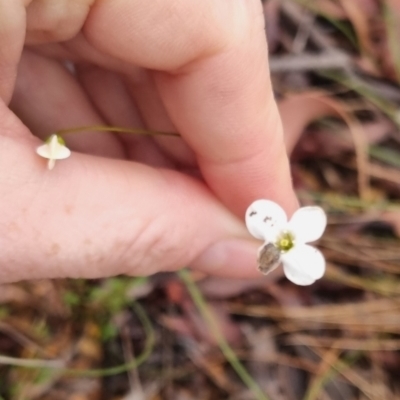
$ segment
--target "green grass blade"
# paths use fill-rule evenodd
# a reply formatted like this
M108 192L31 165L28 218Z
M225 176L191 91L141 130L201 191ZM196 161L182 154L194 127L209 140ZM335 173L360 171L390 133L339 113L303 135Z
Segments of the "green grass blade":
M195 283L192 279L189 271L184 269L178 272L179 277L185 284L195 304L206 322L210 328L219 346L221 351L227 360L246 386L252 391L257 400L270 400L263 392L255 380L251 376L240 361L222 334L214 316L208 306L202 294Z

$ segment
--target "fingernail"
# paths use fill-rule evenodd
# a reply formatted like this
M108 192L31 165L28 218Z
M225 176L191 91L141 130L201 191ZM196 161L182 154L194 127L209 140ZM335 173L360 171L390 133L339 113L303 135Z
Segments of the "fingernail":
M258 249L261 245L261 242L251 240L239 239L230 239L215 243L205 250L196 260L191 263L190 267L214 275L222 275L228 277L252 277L259 276L260 273L257 269L257 255Z

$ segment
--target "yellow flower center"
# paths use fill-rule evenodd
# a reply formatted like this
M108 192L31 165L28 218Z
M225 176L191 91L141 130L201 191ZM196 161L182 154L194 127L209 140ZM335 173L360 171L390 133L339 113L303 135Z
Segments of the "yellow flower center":
M66 144L64 140L61 136L56 134L53 134L49 136L45 141L46 144L50 144L53 139L54 135L55 136L59 145L65 146Z
M276 247L282 252L287 252L293 248L295 244L295 239L294 235L290 232L286 231L281 233L276 242Z

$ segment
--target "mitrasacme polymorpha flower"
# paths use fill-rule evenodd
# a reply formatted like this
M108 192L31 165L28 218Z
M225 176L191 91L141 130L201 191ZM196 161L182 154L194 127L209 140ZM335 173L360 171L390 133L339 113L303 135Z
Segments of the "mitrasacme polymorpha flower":
M268 273L282 263L285 275L289 280L298 285L309 285L322 277L325 271L325 258L318 249L308 244L320 238L326 228L327 218L323 209L316 206L303 207L297 210L289 221L285 212L278 204L269 200L257 200L246 210L246 224L249 231L255 238L264 240L264 245L260 247L258 257L259 268L261 272Z
M56 134L53 134L47 139L43 145L39 146L36 150L37 154L44 158L48 159L48 169L50 170L54 168L56 160L60 160L68 158L71 154L70 149L66 147L65 143L62 137Z

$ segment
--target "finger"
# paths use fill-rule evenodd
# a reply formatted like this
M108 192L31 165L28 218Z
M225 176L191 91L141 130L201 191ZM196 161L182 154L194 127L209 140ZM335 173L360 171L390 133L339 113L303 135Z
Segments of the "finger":
M17 67L21 54L24 42L25 35L26 17L23 1L13 0L15 1L4 0L0 0L0 97L6 104L10 101L17 73Z
M153 77L148 71L141 69L136 75L129 74L127 78L127 85L132 97L140 110L142 116L147 128L151 130L166 132L175 132L176 128L171 121L161 99L157 89L154 83ZM159 146L169 155L173 157L178 163L187 166L195 166L196 162L193 151L188 146L181 138L159 137L154 139Z
M285 149L281 122L273 96L268 71L268 59L261 5L257 0L242 2L209 1L195 2L177 0L172 3L161 1L153 2L117 0L112 2L100 1L94 5L83 29L88 40L97 48L120 59L159 71L165 70L170 73L155 72L158 86L172 122L197 154L199 164L209 185L221 200L239 215L243 215L245 209L256 198L269 198L279 203L290 213L298 206L292 187L288 160Z
M162 270L173 270L188 264L213 244L232 238L247 238L246 230L240 221L226 210L199 182L174 171L153 169L144 165L126 161L102 158L76 153L66 160L58 162L54 170L48 172L43 161L34 152L38 142L13 115L0 103L1 136L0 141L0 205L4 212L0 214L1 282L52 277L94 278L125 273L137 275L147 275ZM243 274L246 274L246 263L253 261L244 259ZM3 136L11 130L12 134Z
M289 214L297 208L297 201L293 191L288 158L284 145L282 126L267 76L263 72L259 74L250 67L236 63L237 51L233 56L223 55L220 60L206 60L202 67L185 76L174 76L158 75L158 83L167 108L176 126L196 153L199 166L207 183L222 201L239 215L243 215L246 208L256 199L267 198L279 203ZM236 69L230 76L224 71ZM251 56L243 54L244 59ZM267 68L266 61L263 66Z
M132 128L144 128L142 120L136 106L128 92L121 78L115 73L96 67L86 65L78 66L77 67L77 77L85 89L92 102L110 125ZM122 133L118 135L127 146L127 152L129 159L147 164L156 167L174 168L173 163L164 155L150 137Z
M24 51L19 67L19 73L12 101L10 106L38 137L45 138L56 130L91 125L101 125L105 123L96 111L74 77L58 62L44 58L29 51ZM69 146L74 150L97 155L120 158L126 156L119 140L113 134L106 132L97 132L93 131L65 134L64 136Z
M233 3L210 0L204 0L200 2L181 0L166 1L162 0L155 0L150 3L143 0L112 0L114 1L97 0L92 6L82 30L89 42L96 48L119 59L151 69L174 70L199 58L209 56L216 53L224 48L230 40L233 30L240 28L239 13L243 11L240 2ZM235 26L231 27L225 22L227 18Z
M65 41L75 36L81 29L89 12L91 6L95 0L28 0L26 11L27 15L27 35L26 40L28 44L34 44L61 41Z

